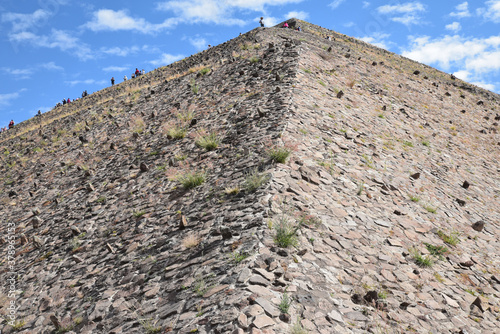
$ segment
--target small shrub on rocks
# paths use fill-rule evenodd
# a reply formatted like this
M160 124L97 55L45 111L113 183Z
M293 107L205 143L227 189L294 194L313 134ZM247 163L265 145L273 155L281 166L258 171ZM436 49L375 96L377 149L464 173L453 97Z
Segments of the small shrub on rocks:
M420 267L431 267L433 264L432 258L429 256L423 256L419 250L415 248L413 248L409 250L415 261Z
M436 246L428 243L424 243L424 244L431 255L435 256L442 260L444 259L443 254L444 254L448 252L448 250L446 247L442 246Z
M261 173L259 173L257 169L254 169L253 171L246 175L245 179L243 183L243 188L246 190L251 192L254 191L268 181L269 177L268 175Z
M198 236L194 235L188 235L187 237L183 239L182 244L187 249L196 247L200 243L200 239Z
M281 301L278 307L281 312L285 314L288 314L290 306L291 306L292 299L288 296L287 292L284 292L282 296Z
M203 75L201 76L208 74L211 70L210 68L206 67L204 68L199 71L200 75Z
M181 139L185 137L187 130L183 127L177 126L173 126L167 130L167 135L174 139Z
M288 147L283 146L281 147L276 147L270 148L267 152L268 156L274 161L280 163L284 163L291 153L292 150Z
M142 326L147 334L151 334L160 333L162 329L161 326L156 326L156 322L152 322L154 321L151 319L139 319L139 321Z
M308 334L308 331L305 329L303 327L300 320L300 318L299 316L291 329L291 334Z
M213 133L204 134L200 134L200 136L196 139L195 143L199 146L206 149L207 151L211 151L215 149L219 146L220 142L220 138L218 137L216 133L212 132Z
M191 171L193 172L188 172L184 174L177 176L177 181L180 182L185 189L191 189L196 187L204 183L206 179L206 175L205 172L199 171Z
M438 236L446 243L453 246L457 245L460 241L460 240L458 237L459 233L457 232L452 232L448 234L447 234L440 230L438 230L437 233Z
M277 246L283 248L287 248L290 246L298 246L298 239L297 232L301 226L300 223L296 223L286 216L286 214L282 214L279 218L279 221L274 225L275 233L274 240Z
M133 133L137 133L140 134L144 131L145 127L145 123L143 118L139 116L133 116L129 124Z

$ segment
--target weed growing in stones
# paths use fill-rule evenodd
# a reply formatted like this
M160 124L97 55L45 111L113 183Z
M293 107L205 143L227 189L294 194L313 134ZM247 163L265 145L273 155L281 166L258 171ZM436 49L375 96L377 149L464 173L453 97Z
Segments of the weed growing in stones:
M24 327L26 323L24 319L22 320L15 321L14 325L12 327L14 331L19 331Z
M448 234L447 234L440 230L438 230L437 233L438 236L446 243L453 246L457 245L460 241L458 232L452 232Z
M410 195L409 197L411 201L415 202L419 202L420 200L420 198L416 196Z
M304 72L310 74L312 73L311 70L307 69L303 69Z
M432 258L429 256L423 256L419 250L415 248L411 248L413 249L409 249L410 254L412 255L416 263L421 267L431 267L433 264Z
M199 237L191 234L192 235L189 235L183 239L182 244L185 248L189 249L198 246L201 241Z
M196 187L204 183L206 179L206 175L205 172L201 171L191 171L193 172L189 172L177 176L176 179L185 189L191 189Z
M282 296L281 301L278 307L281 312L285 314L288 314L290 306L291 306L292 300L289 296L287 292L285 291Z
M211 69L207 67L204 68L199 71L199 72L201 76L203 76L207 74L211 71Z
M269 175L263 173L259 173L258 169L256 168L246 175L244 180L243 183L243 188L247 191L252 192L256 190L264 184L270 179Z
M140 134L144 132L145 128L145 123L143 118L139 116L133 116L130 121L129 124L132 132L135 133Z
M284 146L280 147L276 147L270 148L267 152L268 156L275 162L280 163L285 163L286 159L288 158L292 151L291 148Z
M326 85L323 81L319 80L318 83L324 87L326 87Z
M220 138L218 136L215 132L213 132L206 134L200 133L200 134L196 140L195 143L199 146L207 150L207 151L211 151L215 149L219 146L220 142Z
M241 262L250 256L251 255L245 252L241 252L235 251L231 253L231 260L236 263L240 263Z
M258 57L254 56L250 58L250 62L252 63L256 63L259 62L260 59Z
M135 218L139 218L142 217L146 212L142 210L140 211L135 211L134 210L133 215Z
M430 146L430 142L426 140L425 140L421 142L422 145L428 147Z
M199 90L199 86L196 83L194 78L193 77L190 81L190 84L191 90L194 94L198 94Z
M138 319L141 325L147 334L151 334L160 333L162 329L161 326L156 326L157 321L153 322L153 319Z
M291 334L308 334L308 331L304 328L303 327L300 320L300 317L297 317L297 321L296 321L291 329Z
M281 248L287 248L291 246L298 246L298 237L297 233L301 226L300 223L296 222L288 216L286 212L282 212L278 218L278 221L274 224L273 224L275 232L274 239L276 245Z
M177 139L181 139L185 137L187 132L187 131L186 127L178 125L179 124L167 124L164 132L166 132L168 138Z
M185 123L192 122L190 121L194 118L195 114L193 111L188 111L190 110L183 112L177 112L175 115L177 119L181 122Z
M360 182L358 186L357 196L358 195L359 197L362 193L364 189L364 183L362 182Z
M403 145L406 146L410 147L414 147L413 143L409 141L403 141Z
M444 259L443 254L447 253L448 251L448 249L446 247L442 246L436 246L428 243L424 243L424 244L431 255L438 257L441 261L442 260Z
M201 297L202 296L209 290L209 285L208 287L207 283L203 277L204 276L198 275L197 274L196 280L194 283L193 290L197 295Z
M236 187L231 188L229 187L225 188L224 193L229 196L231 195L235 195L239 193L240 192L240 188L236 186Z
M444 281L443 277L437 272L436 273L435 271L434 276L438 282L443 283Z
M427 204L423 206L424 209L430 213L436 213L437 210L438 209L430 205Z

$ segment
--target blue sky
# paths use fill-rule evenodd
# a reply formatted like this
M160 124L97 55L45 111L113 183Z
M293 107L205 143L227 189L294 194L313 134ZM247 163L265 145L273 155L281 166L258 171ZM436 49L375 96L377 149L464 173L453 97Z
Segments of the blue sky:
M142 2L126 0L115 1L71 0L1 0L0 5L0 35L2 46L0 54L0 126L5 126L12 118L18 123L33 116L38 110L47 111L64 98L77 98L85 89L90 93L108 86L113 75L119 84L125 74L129 77L136 67L149 71L196 53L206 48L208 44L216 45L256 27L260 16L264 16L266 25L273 25L292 16L352 36L432 66L495 92L500 93L500 0L385 1L381 0L364 1L356 0L186 0Z

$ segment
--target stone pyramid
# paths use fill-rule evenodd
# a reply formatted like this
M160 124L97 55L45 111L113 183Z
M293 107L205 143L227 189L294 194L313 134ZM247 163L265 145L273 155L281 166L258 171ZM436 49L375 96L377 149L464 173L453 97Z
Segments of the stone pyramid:
M288 28L259 28L173 64L93 94L22 123L0 136L0 177L1 257L1 333L387 333L498 333L500 321L500 229L499 96L434 69L344 35L292 18Z

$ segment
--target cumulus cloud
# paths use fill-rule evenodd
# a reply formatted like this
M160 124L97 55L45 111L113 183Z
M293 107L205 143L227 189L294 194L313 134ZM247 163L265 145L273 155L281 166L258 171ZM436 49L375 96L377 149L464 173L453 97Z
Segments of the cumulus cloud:
M451 31L455 33L461 30L461 26L459 22L454 22L445 26L446 29Z
M124 30L133 31L137 31L143 33L154 33L166 28L170 28L178 23L178 20L171 18L166 20L162 23L158 24L153 24L148 22L142 18L136 18L129 16L125 10L119 10L117 11L109 9L101 9L94 13L92 20L83 26L93 31L120 31Z
M371 4L371 3L367 1L363 1L363 8L366 8L370 6Z
M88 79L84 80L81 80L65 81L65 83L71 86L79 85L83 84L88 85L98 85L102 86L107 84L107 81L103 80L97 80L99 81L92 79Z
M436 65L446 71L452 69L456 69L457 77L469 80L474 83L483 83L483 88L486 84L491 85L486 78L493 74L500 72L500 36L494 36L486 38L476 38L464 37L456 35L452 36L446 36L432 39L430 36L414 37L410 37L410 46L402 52L403 56L431 65Z
M106 48L104 47L99 50L104 54L125 57L132 54L135 54L140 51L140 48L136 46L131 46L133 47L114 47Z
M301 11L292 11L285 14L285 19L296 18L296 19L305 20L309 17L309 14L307 12Z
M131 68L128 66L110 66L102 68L102 71L107 72L123 72Z
M384 5L377 8L377 13L387 15L392 21L396 22L401 23L407 26L420 24L424 21L422 21L421 13L426 11L425 5L419 2L409 2L400 4L392 5Z
M392 43L387 40L390 36L390 34L380 33L376 33L370 36L359 37L358 39L359 39L383 49L389 50L389 48Z
M338 8L341 4L345 2L345 0L335 0L328 5L328 6L332 8L333 9L334 9Z
M75 55L83 60L94 58L94 57L89 46L65 31L53 29L49 35L37 35L31 32L25 32L27 31L11 34L8 39L12 42L21 43L26 43L36 47L57 48L61 50Z
M455 17L462 18L471 16L471 14L468 8L468 2L463 2L455 7L456 12L454 12L450 13L450 16Z
M150 61L151 64L157 66L162 66L170 64L181 59L185 58L185 56L180 54L174 55L163 53L160 58L156 60Z
M301 2L304 0L255 0L253 1L243 0L223 1L215 0L179 0L175 1L168 1L160 3L156 6L158 10L173 12L178 21L184 23L200 23L224 25L237 25L242 26L248 23L243 20L235 18L234 15L236 11L249 11L265 13L267 6L275 6ZM266 26L273 26L275 22L266 17Z
M20 97L22 92L26 91L26 89L22 89L17 92L11 93L0 94L0 106L6 106L10 105L12 101Z
M30 14L14 13L10 12L2 14L1 18L2 22L12 23L12 31L16 32L28 30L35 26L41 25L49 19L52 14L48 11L41 9L39 9L34 12Z
M47 70L51 70L60 71L64 70L64 68L55 64L54 62L50 62L41 64L40 63L40 67Z
M189 38L189 40L190 44L194 46L197 50L202 50L206 48L207 46L207 42L204 38L198 37L196 38Z
M491 0L486 2L487 8L483 11L483 15L487 20L492 21L496 23L500 23L500 0Z

